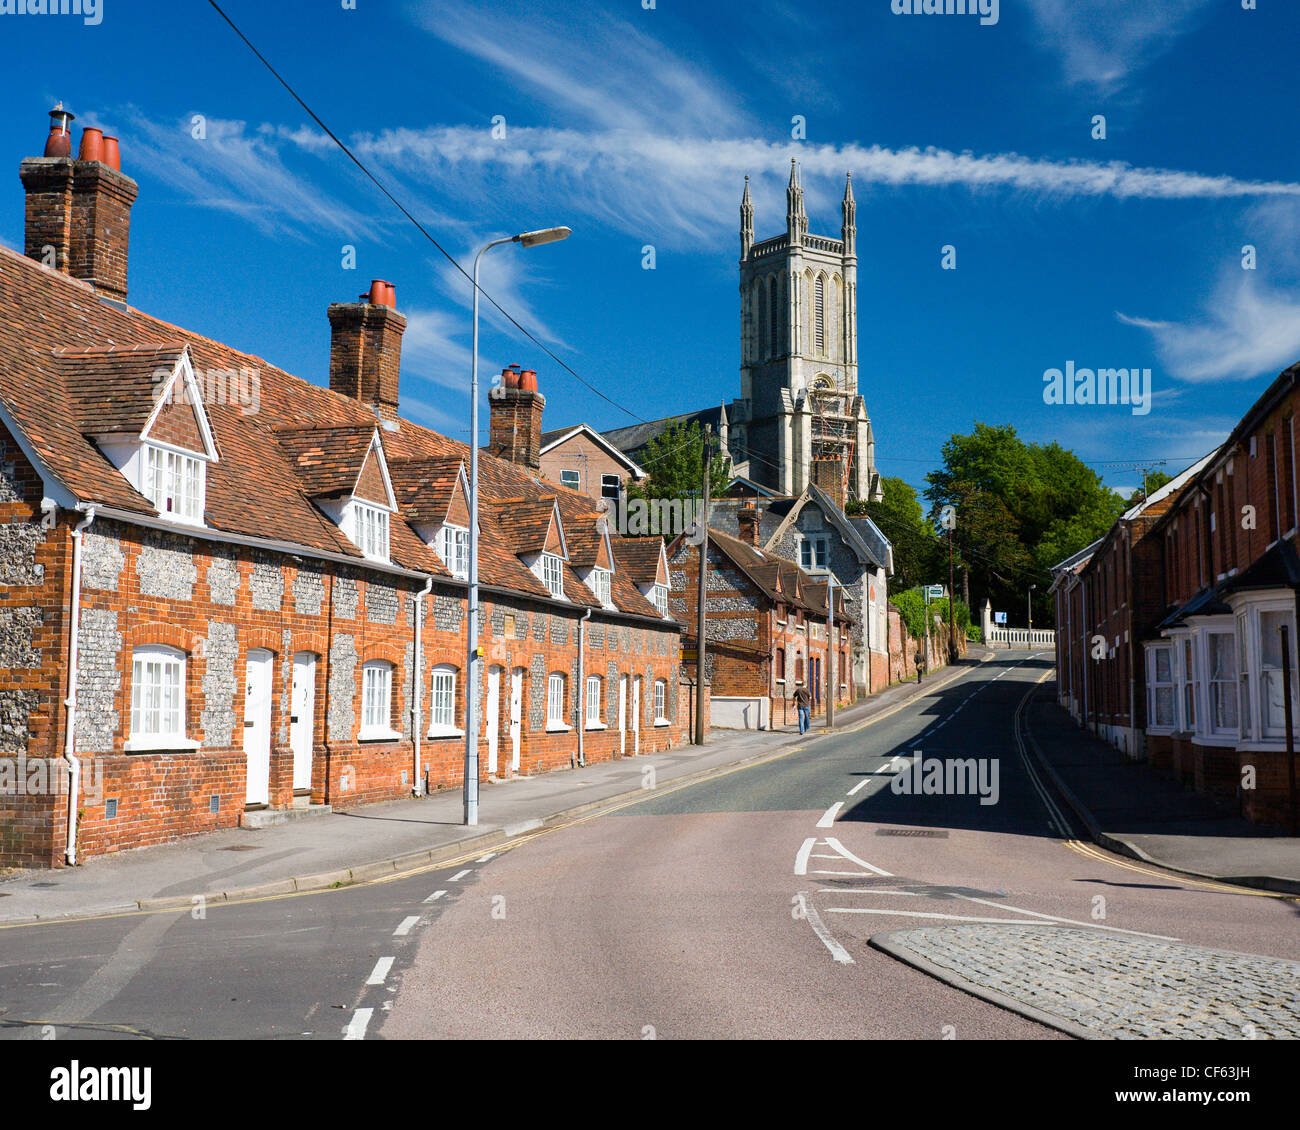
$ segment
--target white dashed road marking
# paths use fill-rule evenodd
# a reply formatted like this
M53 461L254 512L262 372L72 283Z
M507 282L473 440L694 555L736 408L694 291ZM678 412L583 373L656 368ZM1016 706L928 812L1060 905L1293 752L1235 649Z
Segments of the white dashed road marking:
M797 854L794 869L794 874L798 876L806 874L808 861L812 848L816 842L815 838L808 838L803 843Z
M464 869L451 877L449 881L455 882L459 881L467 875L471 873L471 869Z
M343 1040L363 1040L373 1012L372 1008L358 1008L343 1035Z
M404 936L408 935L413 927L419 923L419 916L408 916L402 921L394 931L394 936Z
M446 890L437 890L423 900L426 903L431 903L436 901L446 894Z
M382 985L386 978L395 960L393 956L387 956L379 959L366 982L367 985Z

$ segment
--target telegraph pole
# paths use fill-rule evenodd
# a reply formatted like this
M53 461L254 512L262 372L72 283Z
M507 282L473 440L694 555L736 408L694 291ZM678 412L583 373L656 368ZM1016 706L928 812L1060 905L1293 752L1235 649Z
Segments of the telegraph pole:
M695 728L695 745L704 745L704 706L703 695L706 649L706 580L708 545L708 515L712 450L711 425L705 424L702 449L702 507L698 519L700 536L697 617Z
M953 556L953 530L950 525L948 532L948 538L950 573L950 581L948 591L948 609L950 625L950 664L956 664L958 657L955 620L953 612L953 595L954 579Z
M836 659L838 650L835 635L835 623L833 602L834 584L833 574L828 573L827 593L828 597L828 622L827 620L829 659L829 674L827 700L827 714L826 723L828 730L834 726L835 703L837 687ZM870 663L870 655L867 662Z

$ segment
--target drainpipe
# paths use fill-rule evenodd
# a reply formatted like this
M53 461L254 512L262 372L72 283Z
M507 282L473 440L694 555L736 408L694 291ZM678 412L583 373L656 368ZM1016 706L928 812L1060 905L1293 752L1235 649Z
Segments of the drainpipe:
M422 780L421 745L422 717L421 712L423 667L421 633L424 605L424 599L431 591L433 580L431 575L426 578L425 587L416 594L415 615L413 690L413 729L414 769L412 783L413 793L416 797L426 795Z
M577 686L575 695L578 705L578 740L577 763L579 767L586 767L584 742L585 722L585 678L584 661L585 625L592 613L592 609L588 607L578 622L578 651Z
M65 858L69 866L77 864L77 819L80 785L80 764L75 755L75 728L76 724L82 555L82 534L95 520L96 510L94 506L84 507L80 504L76 507L84 516L72 530L73 548L73 568L71 584L70 634L68 672L68 694L65 701L66 713L64 757L67 763L68 779L68 819Z

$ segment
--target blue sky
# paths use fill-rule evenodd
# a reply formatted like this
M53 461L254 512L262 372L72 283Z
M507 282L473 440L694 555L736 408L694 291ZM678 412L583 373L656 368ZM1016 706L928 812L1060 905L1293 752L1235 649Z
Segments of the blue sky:
M569 242L528 251L505 246L485 259L484 287L571 366L634 416L594 396L506 325L488 318L482 346L485 375L513 361L539 370L549 428L583 420L602 430L733 398L738 390L738 205L745 173L754 182L757 239L781 232L789 158L801 159L812 231L838 235L843 173L852 170L858 203L860 383L874 425L879 469L920 485L948 435L982 421L1014 424L1026 439L1062 442L1090 462L1167 459L1171 474L1217 443L1275 374L1300 356L1300 177L1292 118L1299 7L1270 0L1244 11L1239 0L1003 0L995 26L972 17L893 15L889 0L794 5L770 0L723 2L445 2L226 0L226 11L326 121L462 263L485 238L563 222L575 230ZM121 138L124 168L142 187L132 221L131 301L150 312L252 351L306 378L326 383L329 301L353 300L373 276L392 280L410 323L404 349L403 405L411 417L466 439L470 287L321 134L206 3L104 0L98 26L71 16L0 15L7 112L0 119L0 149L14 170L0 240L22 247L19 159L39 153L54 100ZM1151 367L1155 393L1148 416L1121 406L1044 405L1043 372L1072 360L1080 367ZM943 245L957 247L957 270L939 269ZM1129 489L1139 474L1115 469L1106 481ZM1257 247L1257 270L1241 270L1243 245ZM356 247L357 270L342 270L343 245ZM807 140L791 139L793 116L806 118ZM1107 139L1091 138L1096 114L1106 115ZM656 270L641 269L645 244L656 248ZM205 116L207 139L192 137L194 115Z

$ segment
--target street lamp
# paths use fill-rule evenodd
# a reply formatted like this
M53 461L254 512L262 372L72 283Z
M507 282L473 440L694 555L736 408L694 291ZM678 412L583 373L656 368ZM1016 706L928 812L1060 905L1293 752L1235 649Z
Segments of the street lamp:
M1027 613L1028 629L1031 636L1032 634L1032 593L1036 588L1036 584L1030 584L1027 596ZM1028 642L1032 647L1032 638Z
M482 256L493 247L512 242L529 248L566 239L571 233L571 229L561 226L522 233L488 242L477 252L473 266L473 309L470 444L469 553L467 653L465 692L466 736L463 787L464 825L474 826L478 821L478 791L479 673L478 662L481 657L478 636L479 585L478 580L478 403L479 269Z

